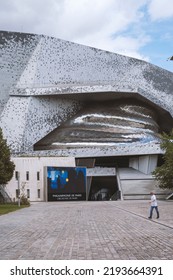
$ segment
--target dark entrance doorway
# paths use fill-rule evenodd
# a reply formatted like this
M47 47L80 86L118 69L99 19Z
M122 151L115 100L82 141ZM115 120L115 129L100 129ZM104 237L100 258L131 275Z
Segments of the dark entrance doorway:
M99 176L97 177L92 177L92 179L90 191L89 196L89 200L110 200L113 195L118 191L117 181L115 176Z

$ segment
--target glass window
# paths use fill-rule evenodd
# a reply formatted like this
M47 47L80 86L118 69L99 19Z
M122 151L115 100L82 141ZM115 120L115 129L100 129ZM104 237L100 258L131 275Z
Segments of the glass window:
M20 198L19 197L20 192L19 189L16 189L16 198Z
M15 170L15 180L18 180L18 175L19 175L17 170L16 172Z
M27 198L30 198L30 189L27 189Z
M29 171L26 171L26 180L29 181Z
M40 181L40 172L38 170L37 175L37 181Z
M36 190L38 191L38 198L40 198L40 189Z

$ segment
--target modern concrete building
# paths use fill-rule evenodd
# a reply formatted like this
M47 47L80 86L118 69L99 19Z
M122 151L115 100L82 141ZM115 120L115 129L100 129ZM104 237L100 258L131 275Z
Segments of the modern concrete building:
M16 172L25 173L30 170L31 174L40 172L44 175L44 166L50 166L50 159L54 158L56 166L62 165L61 158L65 159L63 166L71 167L80 166L87 168L87 192L86 199L115 199L119 197L123 199L138 198L146 198L150 190L156 189L159 196L163 198L163 191L157 189L151 173L161 161L160 138L159 134L164 131L169 132L173 126L173 73L160 68L144 61L42 35L29 34L1 31L0 36L0 125L11 149L16 166ZM32 200L44 200L45 185L41 181L38 189L37 178L36 181L27 182L27 192ZM16 188L16 183L9 182L7 189L11 197L15 198ZM38 168L34 167L38 164Z

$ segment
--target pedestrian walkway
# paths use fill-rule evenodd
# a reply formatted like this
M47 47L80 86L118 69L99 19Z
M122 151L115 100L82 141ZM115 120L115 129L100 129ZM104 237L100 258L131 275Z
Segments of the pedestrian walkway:
M154 214L152 220L147 219L149 212L149 205L148 201L102 201L95 202L80 202L44 202L34 203L28 208L21 209L15 212L0 216L0 260L12 259L27 260L61 259L66 260L72 259L79 260L99 260L103 259L108 260L118 259L120 260L129 259L136 260L149 259L153 260L160 259L164 259L168 260L173 258L173 201L159 201L160 219L157 221Z

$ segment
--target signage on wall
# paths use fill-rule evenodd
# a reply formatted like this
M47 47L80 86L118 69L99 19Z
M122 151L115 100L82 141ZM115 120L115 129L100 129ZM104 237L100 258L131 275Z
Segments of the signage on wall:
M86 200L86 168L82 167L47 167L47 183L48 201L69 201Z

